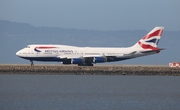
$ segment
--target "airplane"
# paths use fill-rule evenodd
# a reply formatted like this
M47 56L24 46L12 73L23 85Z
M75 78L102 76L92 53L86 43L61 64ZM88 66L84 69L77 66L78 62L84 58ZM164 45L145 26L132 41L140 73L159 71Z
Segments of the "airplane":
M130 47L123 48L103 47L81 47L65 45L53 45L41 44L43 45L38 44L34 44L28 45L24 48L18 51L16 54L19 57L28 60L30 60L32 66L34 65L33 61L37 61L60 62L63 64L76 64L79 66L92 66L97 63L111 62L125 60L148 55L155 54L159 53L162 50L164 50L164 48L158 48L157 46L160 39L162 35L164 28L165 27L156 27L152 30L134 45Z

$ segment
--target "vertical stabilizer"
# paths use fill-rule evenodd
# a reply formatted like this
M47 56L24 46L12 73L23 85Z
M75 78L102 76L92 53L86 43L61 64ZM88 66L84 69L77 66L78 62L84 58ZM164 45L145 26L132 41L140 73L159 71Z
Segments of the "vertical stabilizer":
M144 50L159 50L157 47L159 41L163 32L164 28L165 27L156 27L152 30L140 40L132 47L135 48L142 48Z

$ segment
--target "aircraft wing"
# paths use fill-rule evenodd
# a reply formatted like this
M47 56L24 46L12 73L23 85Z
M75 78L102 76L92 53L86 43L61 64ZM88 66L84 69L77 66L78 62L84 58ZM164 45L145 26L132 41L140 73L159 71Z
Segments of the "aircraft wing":
M65 56L67 55L63 56L58 56L59 58L63 60L67 60L71 59L73 61L77 59L81 59L85 62L92 63L96 63L110 61L114 61L118 58L130 58L138 51L134 51L129 53L124 54L120 53L104 54L98 55L90 55L76 56L77 55L73 56Z
M92 55L84 55L80 57L79 56L77 57L76 55L72 56L68 56L64 55L60 56L56 56L59 58L64 59L79 58L88 58L101 57L109 57L107 58L112 57L117 57L115 58L129 56L134 55L137 51L134 51L126 54L120 53L106 54Z

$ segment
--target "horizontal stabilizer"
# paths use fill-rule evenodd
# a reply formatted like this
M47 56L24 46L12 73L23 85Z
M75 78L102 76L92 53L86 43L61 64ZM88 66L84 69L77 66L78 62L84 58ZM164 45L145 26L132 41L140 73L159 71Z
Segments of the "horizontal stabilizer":
M158 48L154 50L144 51L139 52L142 53L148 53L155 52L159 53L161 50L165 50L165 48L161 48L161 49Z

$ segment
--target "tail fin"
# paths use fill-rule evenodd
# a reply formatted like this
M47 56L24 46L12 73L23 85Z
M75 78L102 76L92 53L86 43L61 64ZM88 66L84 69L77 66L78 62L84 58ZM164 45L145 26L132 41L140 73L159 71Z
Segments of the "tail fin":
M137 48L142 48L144 50L154 50L157 51L155 50L159 51L161 49L157 48L157 46L163 32L164 28L165 27L156 27L152 30L140 40L132 47Z

